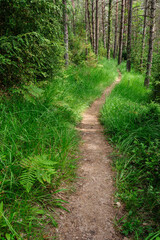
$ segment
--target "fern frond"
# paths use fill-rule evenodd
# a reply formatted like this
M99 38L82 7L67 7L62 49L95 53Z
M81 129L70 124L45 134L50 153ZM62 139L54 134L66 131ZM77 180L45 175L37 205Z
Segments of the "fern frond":
M30 169L28 170L24 170L20 178L21 179L20 182L22 185L26 190L28 192L30 191L32 186L33 186L34 183L36 178L35 175L35 171L34 169Z
M30 157L29 158L22 161L21 164L21 165L24 169L24 170L20 178L21 179L20 182L26 190L28 193L31 189L31 188L37 179L42 185L44 182L51 183L52 176L56 174L56 172L54 168L53 167L56 163L50 160L48 160L48 156L44 154L45 155L41 155Z

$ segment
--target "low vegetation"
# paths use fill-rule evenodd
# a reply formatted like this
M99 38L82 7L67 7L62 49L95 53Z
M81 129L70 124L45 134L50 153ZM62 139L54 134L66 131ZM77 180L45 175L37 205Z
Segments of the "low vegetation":
M1 184L0 189L0 239L29 239L32 235L32 239L44 239L40 229L44 228L48 223L57 226L57 222L53 218L55 207L63 207L63 201L59 199L55 199L55 194L60 185L63 181L67 182L72 180L75 175L77 156L76 158L77 145L79 138L74 126L80 120L82 111L96 98L101 94L102 90L114 80L117 75L116 66L115 62L103 60L97 66L91 67L84 65L80 67L71 67L60 76L49 83L40 87L40 85L24 85L21 89L17 88L13 89L6 95L2 95L0 101L1 114L0 119L0 137L1 141L0 150L0 180Z
M74 127L81 118L81 112L96 98L100 95L103 89L113 81L117 75L115 60L109 60L113 57L118 59L123 76L122 81L115 89L107 100L101 112L101 120L104 125L112 143L117 145L120 153L113 162L118 173L117 178L117 197L122 199L125 203L128 214L121 219L121 230L126 236L134 233L136 239L143 238L148 235L147 240L160 239L160 189L160 108L158 104L160 100L160 23L159 19L160 9L160 1L153 0L133 1L115 0L102 1L94 0L77 1L59 0L0 0L0 133L0 240L26 239L43 240L42 228L50 224L57 226L54 216L55 206L63 208L63 201L55 197L60 188L62 181L68 182L75 178L75 174L79 137ZM124 60L128 61L127 69L133 68L142 73L126 72ZM110 61L102 60L97 64L97 59L103 56ZM143 88L144 82L150 89Z
M160 150L160 108L158 104L150 101L150 96L151 90L144 88L144 76L133 71L129 73L124 71L125 65L121 63L122 80L120 84L116 86L103 107L101 111L101 120L104 125L106 133L110 135L109 139L117 148L119 150L117 155L114 159L114 165L117 171L116 183L118 190L116 197L122 199L125 204L127 212L123 218L119 220L123 234L127 236L134 233L135 239L144 239L147 234L155 232L155 234L151 234L147 239L159 239L160 232L156 232L160 227Z

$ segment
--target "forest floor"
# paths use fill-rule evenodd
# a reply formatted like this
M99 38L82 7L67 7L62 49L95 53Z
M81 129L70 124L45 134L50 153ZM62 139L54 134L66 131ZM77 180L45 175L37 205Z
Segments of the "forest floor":
M106 96L110 94L115 85L120 82L121 78L120 73L119 76L115 82L111 86L106 89L101 98L97 99L91 106L91 107L84 112L83 119L77 128L80 132L82 138L82 142L80 146L80 151L81 155L78 170L78 179L75 187L76 191L69 196L69 206L67 206L68 212L59 211L59 226L57 232L59 240L115 240L128 239L123 237L115 230L114 221L119 211L115 206L114 197L115 188L113 178L114 174L111 167L111 162L110 155L112 151L111 147L107 142L103 132L103 128L99 121L99 112L102 105L105 101Z

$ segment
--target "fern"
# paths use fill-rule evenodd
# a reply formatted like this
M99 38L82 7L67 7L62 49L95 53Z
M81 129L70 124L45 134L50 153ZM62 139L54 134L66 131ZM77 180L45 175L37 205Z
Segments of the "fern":
M36 177L35 176L35 170L30 167L30 168L23 171L23 173L20 178L21 178L21 181L20 182L26 190L28 192L30 191L32 186L35 181Z
M41 183L43 184L44 182L51 183L52 176L56 174L56 172L54 168L53 167L56 163L50 160L48 160L48 156L44 154L45 155L29 157L28 159L24 159L21 163L21 165L24 169L20 178L20 182L27 192L30 192L31 189L34 184L37 180Z

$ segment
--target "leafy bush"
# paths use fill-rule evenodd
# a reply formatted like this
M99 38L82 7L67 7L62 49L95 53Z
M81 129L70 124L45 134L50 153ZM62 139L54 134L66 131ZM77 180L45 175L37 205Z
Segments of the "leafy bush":
M99 49L98 50L99 56L106 57L107 55L107 49L105 48L104 47L102 42L100 42Z
M88 49L90 48L91 51L91 46L89 46L89 44L85 42L85 37L81 36L81 37L77 35L78 36L72 36L70 40L70 58L72 62L73 63L77 65L80 64L85 63L86 57L86 49Z
M62 40L63 42L62 25L60 21L62 13L62 5L58 0L55 5L51 0L44 1L44 0L36 1L38 0L22 0L24 1L16 0L0 0L0 19L1 23L0 42L0 72L1 84L6 87L28 82L31 81L35 82L52 76L61 67L63 56Z

